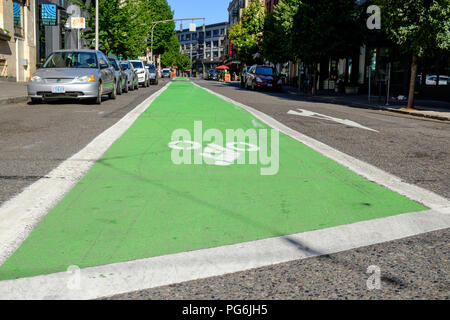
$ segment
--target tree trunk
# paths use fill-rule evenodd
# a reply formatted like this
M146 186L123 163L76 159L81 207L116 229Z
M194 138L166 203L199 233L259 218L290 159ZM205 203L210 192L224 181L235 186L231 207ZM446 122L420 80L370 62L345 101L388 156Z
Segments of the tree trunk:
M407 109L413 109L414 103L414 102L415 82L417 73L417 61L418 59L416 54L413 54L412 59L411 69L411 73L409 89L409 93L408 100Z

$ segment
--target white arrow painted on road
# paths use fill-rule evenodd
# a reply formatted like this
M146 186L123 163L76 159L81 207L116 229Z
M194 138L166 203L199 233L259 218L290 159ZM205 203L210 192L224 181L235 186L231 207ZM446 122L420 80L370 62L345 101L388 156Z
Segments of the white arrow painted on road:
M360 128L363 129L371 131L378 132L379 131L364 126L359 124L359 123L346 119L342 119L336 118L318 113L313 112L306 110L300 109L296 109L302 112L298 112L293 110L290 110L286 113L290 114L307 117L316 118L314 119L328 120L332 121L352 127Z

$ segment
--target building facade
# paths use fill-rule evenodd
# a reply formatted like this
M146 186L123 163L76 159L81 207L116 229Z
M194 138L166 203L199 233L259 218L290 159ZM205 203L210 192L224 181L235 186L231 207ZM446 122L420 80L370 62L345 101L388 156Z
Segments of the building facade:
M5 80L22 82L27 81L36 68L38 63L42 63L51 52L61 49L86 48L85 42L77 31L70 29L70 16L83 16L80 8L65 0L0 0L0 79ZM89 6L90 0L84 2Z
M227 26L228 30L232 28L234 24L238 23L242 16L244 9L248 7L250 0L231 0L228 7L228 15L229 17ZM233 47L231 39L227 36L225 40L225 50L226 64L229 65L233 64L233 60L237 60L236 59L237 52L235 47ZM235 61L234 65L238 65L237 61Z
M206 25L205 30L199 29L192 33L188 28L177 32L177 36L180 44L180 52L184 54L188 54L193 62L192 69L192 75L199 74L203 74L203 72L223 64L225 52L224 42L226 37L227 22Z
M34 0L0 0L0 79L11 81L26 81L36 68L36 24L35 26L36 4Z

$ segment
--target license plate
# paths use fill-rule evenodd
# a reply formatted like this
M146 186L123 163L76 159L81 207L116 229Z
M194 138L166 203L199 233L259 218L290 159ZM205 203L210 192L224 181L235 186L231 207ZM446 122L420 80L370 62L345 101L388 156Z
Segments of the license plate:
M272 84L267 84L268 87L272 87Z
M52 87L52 93L64 93L65 91L64 86L54 86L56 87Z

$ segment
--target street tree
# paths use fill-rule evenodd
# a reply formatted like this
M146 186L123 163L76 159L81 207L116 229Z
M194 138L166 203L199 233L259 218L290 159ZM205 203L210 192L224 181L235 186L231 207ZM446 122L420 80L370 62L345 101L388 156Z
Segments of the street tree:
M192 66L192 62L188 54L181 54L177 56L176 64L177 66L180 71L184 71L191 67Z
M377 2L381 8L381 17L382 29L384 29L388 37L396 43L405 51L411 55L411 62L410 79L408 101L407 108L413 108L414 104L414 99L415 83L417 72L418 58L427 55L431 55L438 50L450 50L450 0L378 0Z
M142 27L136 17L139 13L140 7L138 2L134 1L108 0L99 0L99 49L107 53L115 53L125 56L136 56L142 54L145 47L145 39ZM87 28L83 34L83 38L90 40L90 47L94 48L95 44L93 40L95 39L95 3L88 5L84 1L73 2L89 13L86 19Z
M365 25L362 13L362 7L358 5L355 0L302 0L297 12L294 17L293 36L294 40L293 47L295 53L302 61L311 66L313 79L312 94L316 95L316 89L318 69L317 68L318 64L322 59L331 58L343 58L354 55L363 41L363 32Z
M296 56L295 52L293 49L293 44L295 40L293 37L294 17L299 9L301 0L281 0L275 7L273 13L267 14L264 22L263 43L263 56L270 61L274 63L283 63L289 61L295 60Z
M229 36L233 45L236 46L238 58L245 63L250 63L257 62L261 60L263 34L266 11L264 4L261 0L250 0L249 6L243 10L243 14L239 23L235 23L229 32Z
M151 48L151 33L153 25L150 23L152 22L164 20L169 20L173 19L173 13L167 1L168 0L139 0L139 8L140 14L137 18L139 19L141 25L144 26L143 34L147 40L147 47ZM153 36L153 52L156 54L162 54L167 50L172 37L175 33L175 22L167 22L165 23L157 24L154 29Z
M169 43L167 45L167 50L162 54L161 59L161 63L162 65L172 67L176 65L177 63L178 56L180 55L180 49L178 37L174 34L170 39Z
M135 57L143 54L151 45L152 21L168 20L173 18L173 13L166 0L99 0L99 49L107 53L113 53L122 55L126 57ZM153 46L155 54L160 54L167 50L171 38L175 33L175 25L172 21L168 23L159 24L155 27L154 32ZM94 48L95 28L95 1L88 5L89 1L75 1L73 2L89 13L86 18L87 28L84 33L83 37L91 41L90 48Z

